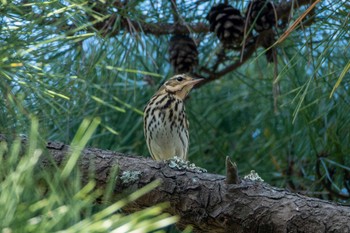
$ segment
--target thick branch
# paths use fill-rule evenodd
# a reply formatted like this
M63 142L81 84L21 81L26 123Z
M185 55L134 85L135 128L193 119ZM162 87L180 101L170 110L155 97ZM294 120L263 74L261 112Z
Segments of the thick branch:
M119 153L97 149L85 149L82 153L79 166L83 174L82 180L86 182L92 169L96 170L96 180L98 187L103 188L106 184L112 166L119 166L119 177L114 192L114 196L126 191L133 191L157 179L161 180L161 185L155 190L147 194L126 208L126 212L136 211L162 202L170 202L171 206L167 211L172 214L181 216L178 227L183 228L189 224L193 226L195 232L350 232L350 207L337 204L288 192L288 191L269 186L268 184L245 179L239 184L227 184L224 177L220 175L175 170L169 167L166 162L157 162L147 158L136 156L129 156ZM57 143L49 143L47 147L55 162L61 164L69 150L67 146ZM120 176L126 171L131 172L135 171L141 173L137 180L128 183L122 180ZM41 163L44 168L52 166L48 159L43 159Z

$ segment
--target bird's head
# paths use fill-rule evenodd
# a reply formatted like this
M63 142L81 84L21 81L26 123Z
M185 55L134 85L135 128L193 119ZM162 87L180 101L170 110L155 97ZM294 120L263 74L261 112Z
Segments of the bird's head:
M176 75L174 76L164 83L160 91L164 91L168 93L172 94L179 98L183 100L188 94L194 86L198 83L204 79L196 79L184 74L179 74L181 75Z

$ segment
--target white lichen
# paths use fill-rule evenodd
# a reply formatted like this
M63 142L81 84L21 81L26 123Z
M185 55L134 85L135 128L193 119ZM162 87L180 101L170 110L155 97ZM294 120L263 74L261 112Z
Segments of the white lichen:
M141 176L141 172L139 171L123 171L121 176L120 177L121 180L123 184L128 184L133 183L139 180L140 176Z
M189 163L191 162L182 159L182 158L176 156L169 160L168 161L168 166L171 168L179 170L185 170L194 172L199 173L206 173L207 171L206 169L199 167L198 167L193 163Z
M245 176L244 175L244 179L248 179L253 181L264 182L264 181L258 174L255 170L251 170L249 174Z

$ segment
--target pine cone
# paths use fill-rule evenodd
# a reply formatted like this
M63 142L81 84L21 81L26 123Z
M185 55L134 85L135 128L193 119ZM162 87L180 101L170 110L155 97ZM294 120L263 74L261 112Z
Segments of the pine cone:
M191 38L187 35L174 35L170 40L169 50L168 50L170 57L170 61L173 67L176 74L192 72L194 69L198 64L198 54L197 47L193 39Z
M221 42L226 47L231 48L235 48L240 47L242 41L244 37L245 20L238 9L236 9L229 5L225 4L219 4L214 6L213 6L206 17L210 24L210 31L215 32L217 36Z
M264 31L269 29L273 27L276 23L275 13L274 10L274 6L272 2L264 0L254 0L248 4L247 12L246 13L246 17L250 26L254 25L254 29L258 32Z

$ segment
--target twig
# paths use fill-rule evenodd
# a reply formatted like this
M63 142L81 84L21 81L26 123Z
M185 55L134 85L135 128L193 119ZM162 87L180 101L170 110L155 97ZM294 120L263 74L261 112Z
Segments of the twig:
M172 12L174 19L174 23L178 23L180 18L179 19L179 15L178 13L176 0L170 0L171 4Z
M229 156L226 156L226 183L229 184L239 184L240 182L239 176L238 175L238 171L236 163L235 163L231 161Z
M196 88L198 88L202 86L203 85L218 79L230 72L234 71L235 70L245 63L253 54L256 50L257 46L255 45L253 45L248 48L248 49L244 54L242 60L240 60L228 66L222 70L218 72L214 73L209 76L209 78L204 79L204 80L196 85Z
M137 21L129 20L134 26L134 30L141 32L141 31L146 34L152 34L156 36L166 35L174 33L175 34L188 34L189 29L190 27L191 32L194 33L208 33L209 31L209 27L207 24L203 23L189 23L185 25L169 23L146 23ZM127 27L127 24L122 24L122 27Z
M327 190L332 194L339 198L344 199L349 199L350 197L350 195L348 194L343 194L333 190L332 187L332 181L330 177L324 178L322 173L321 172L320 164L321 164L322 157L318 157L317 161L316 162L316 173L319 178L321 181L323 185L326 189ZM324 168L328 170L328 168L326 167Z

